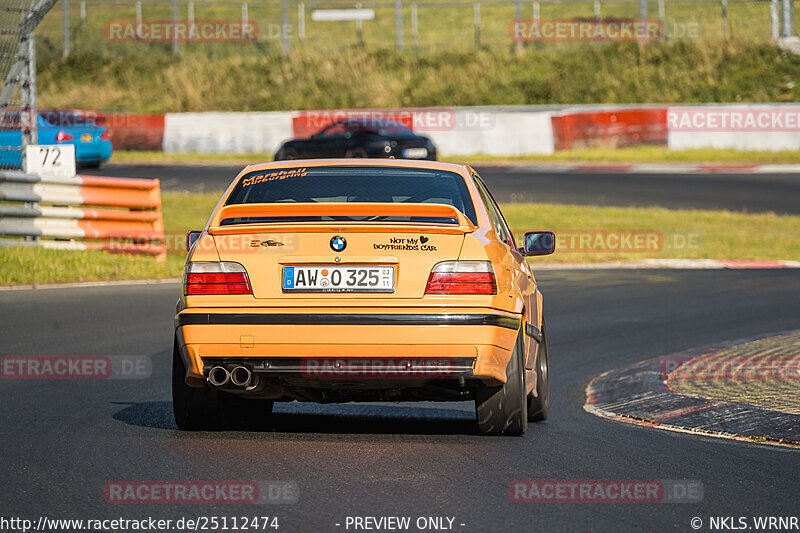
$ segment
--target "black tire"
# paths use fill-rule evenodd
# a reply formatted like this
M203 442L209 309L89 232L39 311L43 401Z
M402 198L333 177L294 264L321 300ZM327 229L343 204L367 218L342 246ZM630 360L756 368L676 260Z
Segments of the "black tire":
M184 379L186 370L176 340L174 344L172 385L174 418L179 429L187 431L233 429L265 429L271 420L270 416L274 404L273 400L255 399L248 399L228 393L214 390L206 386L199 388L187 386Z
M249 430L260 429L270 429L272 419L271 415L274 404L273 400L257 399L251 399L238 396L232 394L220 393L220 397L226 426L231 429Z
M478 433L485 435L496 435L519 436L525 433L528 423L523 355L524 349L522 331L517 337L514 349L506 370L507 380L504 385L497 387L485 387L477 392L475 402Z
M528 421L533 422L539 422L547 419L549 415L550 401L550 384L549 361L544 317L542 321L541 338L541 342L539 346L539 352L536 363L537 382L536 387L537 396L535 398L532 393L527 397L528 409Z
M90 169L98 169L101 167L102 161L95 161L93 162L87 163L83 163L79 165L81 168Z
M368 158L368 155L364 149L360 147L354 147L354 148L347 150L345 154L345 158Z
M194 431L206 429L218 429L221 424L221 415L217 392L207 387L197 388L188 386L185 382L186 369L176 340L174 344L173 355L172 383L173 411L176 424L180 430L189 431Z

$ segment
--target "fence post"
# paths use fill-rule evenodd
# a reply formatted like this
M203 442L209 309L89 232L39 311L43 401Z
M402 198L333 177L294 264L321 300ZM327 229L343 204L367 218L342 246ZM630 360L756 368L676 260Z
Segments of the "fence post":
M418 47L419 42L418 21L418 5L415 3L411 3L411 25L412 41L412 45L414 48Z
M658 11L660 26L659 30L661 39L666 40L665 12L665 4L664 0L658 0Z
M782 0L782 36L784 38L793 36L793 8L791 0Z
M243 28L247 26L248 21L249 17L248 9L248 5L245 1L245 3L242 3L241 9L241 13L242 23Z
M770 0L770 9L771 31L771 38L773 42L777 42L779 37L778 6L778 0Z
M515 21L522 19L522 7L521 0L515 0ZM522 52L522 45L523 43L519 40L515 40L515 50L518 55Z
M142 16L142 5L141 0L137 0L135 7L136 17L136 36L138 40L142 38L141 32L142 32L143 17Z
M645 28L647 23L648 9L647 0L640 0L640 18L642 23ZM644 42L648 41L646 35L640 42Z
M363 35L363 22L359 17L355 22L355 26L357 42L358 46L364 46ZM362 9L362 4L359 2L355 4L355 8L359 10Z
M86 19L86 4L85 0L81 0L80 5L80 14L81 26L85 25Z
M180 54L180 44L178 40L177 31L178 24L179 20L179 9L177 0L172 0L172 19L173 23L172 34L172 53L176 56Z
M305 12L304 3L300 2L298 5L298 39L305 39Z
M727 0L721 0L722 17L723 31L723 37L728 40L729 35L728 16L728 12L727 14L728 9Z
M398 53L403 53L404 49L403 21L402 14L402 0L395 0L395 18L396 40L396 47Z
M480 4L476 2L473 7L474 21L475 45L476 49L480 49L481 45L481 21Z
M594 0L594 15L597 20L601 19L601 7L600 0Z
M532 13L534 24L538 25L539 23L540 5L538 1L533 1Z
M281 0L281 25L282 47L282 52L284 55L288 55L290 51L289 31L288 8L288 0Z
M70 52L69 33L69 0L62 0L62 6L61 4L62 12L63 40L63 46L62 57L67 58Z

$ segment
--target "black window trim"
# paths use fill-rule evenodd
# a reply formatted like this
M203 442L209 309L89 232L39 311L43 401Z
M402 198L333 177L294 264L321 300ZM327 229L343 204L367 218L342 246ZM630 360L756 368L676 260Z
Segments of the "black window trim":
M438 172L446 174L451 174L456 180L456 184L463 206L464 210L459 210L472 224L477 225L477 213L476 208L465 179L462 173L449 170L429 169L408 169L407 167L379 166L374 167L358 165L349 165L343 162L343 164L320 167L316 168L340 168L378 169L418 170ZM223 205L238 205L240 202L231 202L231 200L238 192L241 188L241 184L244 179L251 174L263 173L266 170L254 170L243 175L239 178L231 191L226 198Z
M491 205L486 206L487 210L494 209L499 217L500 222L503 226L499 229L504 232L507 238L503 242L510 246L513 250L517 250L514 238L506 220L496 201L493 197L489 189L477 173L473 172L472 177L480 194L481 191L487 195ZM483 195L481 195L485 204L487 199L483 199ZM490 215L490 222L494 225L492 220ZM494 231L498 231L496 227Z

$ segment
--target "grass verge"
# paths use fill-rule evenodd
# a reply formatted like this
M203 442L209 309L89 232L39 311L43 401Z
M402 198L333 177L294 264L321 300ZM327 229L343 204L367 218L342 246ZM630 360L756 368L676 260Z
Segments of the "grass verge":
M800 58L769 44L733 39L726 41L591 44L581 43L566 47L531 48L518 55L508 47L478 50L397 52L372 49L351 49L346 51L300 52L284 57L278 53L254 53L223 56L188 52L180 57L149 55L120 56L85 53L62 59L56 48L40 55L37 84L40 107L87 108L152 113L192 111L254 111L372 107L447 106L616 103L794 102L800 100Z
M725 211L671 210L660 208L621 208L522 203L508 203L502 208L511 227L519 234L528 229L553 229L560 235L559 250L553 256L532 260L534 265L538 262L591 262L653 258L708 258L770 260L779 259L800 259L800 216L737 213ZM162 198L169 253L166 262L158 263L149 258L106 254L101 252L54 251L31 248L0 248L0 285L86 281L167 278L180 276L185 256L182 247L185 231L202 228L219 197L218 193L194 194L164 192ZM620 240L631 240L633 250L621 251L617 248ZM644 236L644 247L636 247L635 237L624 237L631 233ZM656 242L657 249L649 245Z
M466 156L449 156L445 153L439 158L443 161L464 162L474 165L493 163L535 162L540 163L693 163L750 164L787 164L800 163L800 151L755 152L730 149L710 149L670 150L666 147L652 146L638 146L618 149L604 148L560 151L550 155L530 155L514 157L496 156L481 154ZM169 153L151 151L115 151L112 157L111 163L134 164L215 164L244 165L272 161L272 154L261 153L227 154Z

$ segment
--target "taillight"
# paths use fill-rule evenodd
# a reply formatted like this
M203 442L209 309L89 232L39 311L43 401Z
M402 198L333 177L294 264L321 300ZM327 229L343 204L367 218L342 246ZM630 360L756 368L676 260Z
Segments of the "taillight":
M74 136L73 135L63 131L59 131L56 136L56 142L63 142L73 140Z
M241 264L234 262L191 262L187 265L185 277L185 295L253 294L246 270Z
M111 138L111 133L108 131L104 131L100 136L101 139L106 140L110 140Z
M435 265L430 274L426 288L425 294L497 294L496 282L491 263L487 261L445 261Z

